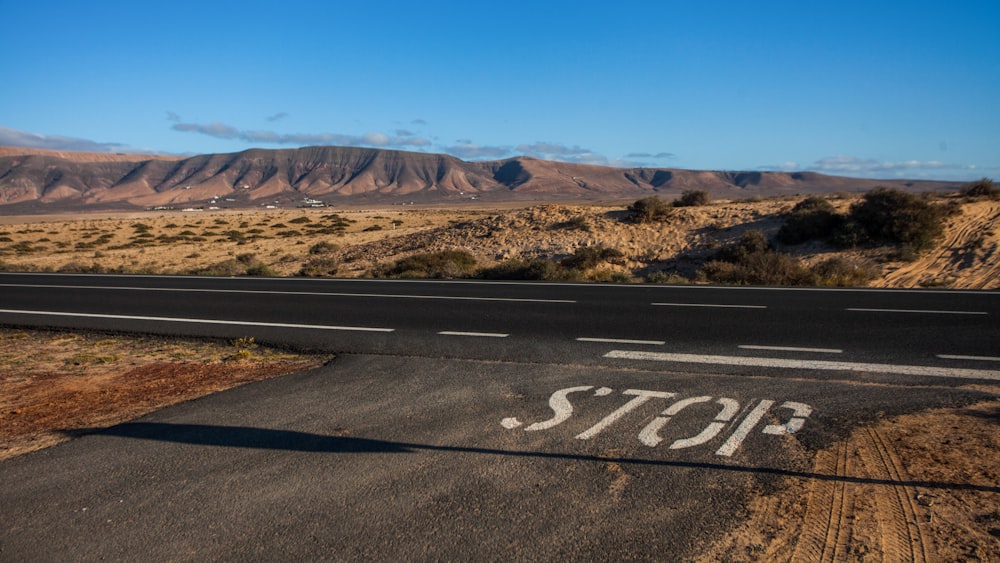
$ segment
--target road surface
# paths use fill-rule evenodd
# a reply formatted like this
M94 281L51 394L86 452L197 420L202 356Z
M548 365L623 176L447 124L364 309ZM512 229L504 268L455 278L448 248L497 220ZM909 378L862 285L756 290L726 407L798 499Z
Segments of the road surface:
M67 443L0 463L0 560L407 559L680 559L696 555L741 520L750 499L800 480L894 484L928 489L953 487L954 483L915 483L815 471L811 456L857 427L891 415L976 402L988 395L959 385L1000 379L997 349L1000 294L979 292L821 291L686 287L78 276L2 275L1 323L229 337L252 336L262 341L339 354L324 368L229 390L108 429L94 429Z

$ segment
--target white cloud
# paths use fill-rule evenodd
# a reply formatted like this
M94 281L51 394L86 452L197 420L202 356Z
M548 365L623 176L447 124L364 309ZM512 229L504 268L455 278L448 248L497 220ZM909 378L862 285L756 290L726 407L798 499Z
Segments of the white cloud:
M641 158L664 159L671 159L676 158L676 154L668 152L651 153L645 152L634 152L634 153L625 154L625 158Z
M973 170L977 167L971 165L951 164L939 161L921 161L917 160L895 161L880 161L875 159L861 158L849 156L824 157L806 168L823 172L842 173L906 173L916 171L944 171L949 170L964 171Z
M496 146L481 146L470 142L461 142L456 145L446 147L442 147L445 152L462 159L493 159L502 158L510 155L512 151L510 147Z
M910 160L890 161L844 155L820 158L807 166L791 161L780 164L758 167L761 170L798 171L814 171L829 174L853 177L907 179L932 179L955 180L969 179L974 177L978 166L950 163L933 160L923 161L914 159Z
M0 126L0 145L53 150L91 152L121 152L127 149L126 145L119 143L93 141L93 140L55 135L45 135L8 128Z
M232 126L218 122L205 124L187 123L175 123L171 128L176 131L197 133L221 139L234 139L252 143L287 145L330 145L353 146L373 146L386 148L424 147L431 144L429 140L418 136L392 136L377 132L370 132L360 136L356 135L329 133L304 133L282 134L272 131L258 131L240 130Z

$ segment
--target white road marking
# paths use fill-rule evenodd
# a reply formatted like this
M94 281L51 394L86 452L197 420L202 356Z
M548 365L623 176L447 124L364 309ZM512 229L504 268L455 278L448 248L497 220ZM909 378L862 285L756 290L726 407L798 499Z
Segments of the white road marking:
M957 355L948 355L940 354L935 357L943 359L965 360L978 361L1000 362L1000 357L977 356Z
M773 401L769 400L762 400L747 416L741 423L736 430L716 452L716 455L729 457L735 452L753 429L760 421L769 408L773 405Z
M608 338L590 338L582 337L580 338L576 338L576 341L583 342L603 343L624 344L647 345L664 345L666 341L644 340L616 339Z
M767 346L762 345L740 345L737 347L741 349L754 350L779 351L798 352L817 353L840 354L844 351L840 349L812 348L800 347Z
M723 406L722 410L715 418L702 432L695 436L690 438L676 440L670 447L670 449L680 449L697 446L706 443L720 433L724 428L726 423L736 416L739 410L739 403L733 399L727 398L720 398L716 401Z
M728 356L650 352L640 351L613 350L604 355L604 358L703 364L817 370L888 373L904 375L1000 380L1000 370L987 370L925 366L862 363L816 360L803 360L738 356Z
M551 395L548 403L553 412L553 416L550 419L532 424L525 429L527 431L536 431L549 429L560 424L570 418L573 412L573 407L568 398L569 393L573 393L589 391L594 386L579 386L558 390Z
M501 424L504 428L508 429L512 429L516 428L522 424L516 417L509 417L501 420Z
M210 319L184 318L145 316L81 313L23 310L12 310L0 309L0 313L52 316L129 320L136 320L200 324L212 324L287 328L298 328L324 330L374 332L392 332L396 329L386 328L345 326L280 323Z
M84 286L37 284L0 284L1 287L51 288L56 289L85 289L162 292L200 293L247 294L274 295L309 296L353 297L441 300L512 302L535 303L576 303L575 300L484 297L417 295L363 293L337 292L311 292L297 291L251 290L213 289L187 288L138 287L130 286Z
M846 311L859 312L872 312L895 313L931 314L945 314L968 315L988 315L988 312L974 311L962 311L940 310L919 310L897 309L862 308L847 308Z
M465 332L463 331L439 331L437 335L454 336L481 337L502 338L506 338L510 334L500 333Z
M768 306L758 305L742 305L720 304L681 303L654 302L650 305L657 306L690 307L715 308L728 308L751 309L766 309Z
M675 415L688 406L692 404L707 402L711 400L712 396L699 396L685 399L678 401L664 411L644 428L639 434L638 439L644 444L650 447L654 447L663 440L658 433L669 421Z
M626 395L634 395L635 397L624 405L607 416L589 429L576 436L577 439L586 440L595 436L626 414L631 411L637 408L652 398L670 398L676 396L677 393L627 389L621 392Z
M773 435L793 434L801 430L805 423L805 419L811 415L813 410L811 406L803 403L791 401L786 401L779 407L791 409L793 413L788 422L782 425L778 424L773 424L765 426L762 433Z

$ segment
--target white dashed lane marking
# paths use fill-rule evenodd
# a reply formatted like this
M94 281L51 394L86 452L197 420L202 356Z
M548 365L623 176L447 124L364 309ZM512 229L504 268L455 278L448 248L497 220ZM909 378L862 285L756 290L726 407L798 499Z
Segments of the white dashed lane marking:
M485 297L451 296L397 294L356 293L342 292L277 291L273 290L242 290L220 289L143 287L117 286L80 286L33 284L0 284L0 287L71 289L128 291L234 294L250 294L296 296L378 298L395 299L438 300L500 302L529 303L550 303L573 304L576 300Z
M858 308L847 308L846 311L857 312L899 313L920 314L942 314L965 315L988 315L988 312L974 311L963 311L941 310L919 310L897 309Z
M684 307L718 308L754 309L765 309L768 307L760 305L721 304L699 303L677 303L655 302L650 305L657 306Z
M1000 362L1000 357L975 356L961 355L950 355L940 354L936 356L941 359L964 360L977 361L996 362Z
M580 337L575 340L580 342L601 343L624 344L647 345L664 345L666 341L652 340L637 340L625 339L603 338L594 338Z
M452 336L481 337L500 338L505 338L509 336L509 334L503 333L490 333L478 332L456 331L439 331L437 335Z

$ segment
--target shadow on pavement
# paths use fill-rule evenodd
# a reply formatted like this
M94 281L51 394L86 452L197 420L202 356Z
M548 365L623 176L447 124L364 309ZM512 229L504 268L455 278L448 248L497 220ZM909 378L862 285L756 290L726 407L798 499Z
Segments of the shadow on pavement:
M919 487L1000 493L1000 486L994 486L947 482L881 479L836 475L763 467L753 467L684 461L613 457L568 453L506 450L478 447L419 444L344 436L330 436L303 432L245 427L210 425L134 422L103 429L84 429L66 433L77 437L85 435L108 436L199 445L325 453L414 453L420 450L569 460L699 469L717 471L766 474L797 478L864 484Z

